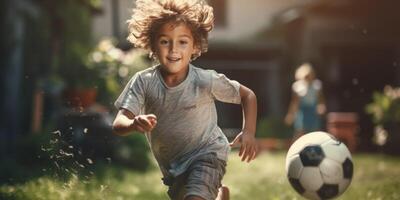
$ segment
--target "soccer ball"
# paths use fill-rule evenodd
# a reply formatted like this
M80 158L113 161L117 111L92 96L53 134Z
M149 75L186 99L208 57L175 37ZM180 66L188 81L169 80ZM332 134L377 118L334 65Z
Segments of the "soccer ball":
M336 139L335 137L325 132L312 132L302 136L292 144L288 151L286 158L286 172L289 182L296 191L303 196L309 199L329 199L334 198L342 194L348 187L350 185L353 174L353 164L351 155L345 144Z

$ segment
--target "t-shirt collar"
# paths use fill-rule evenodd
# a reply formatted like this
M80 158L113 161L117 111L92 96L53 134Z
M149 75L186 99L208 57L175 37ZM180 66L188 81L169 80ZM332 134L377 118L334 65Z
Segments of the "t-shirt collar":
M189 70L187 76L186 75L185 80L180 83L176 86L171 87L167 85L162 77L160 70L161 65L158 65L157 68L157 73L160 80L164 87L168 89L168 91L175 91L180 89L184 87L186 87L185 86L192 75L193 71L193 65L189 63L188 70Z

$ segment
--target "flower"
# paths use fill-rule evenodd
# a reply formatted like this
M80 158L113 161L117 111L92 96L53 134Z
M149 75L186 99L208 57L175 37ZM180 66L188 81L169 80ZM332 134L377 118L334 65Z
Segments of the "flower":
M100 41L96 46L89 54L86 64L89 68L98 70L101 77L103 78L112 76L115 78L119 79L127 77L129 74L133 74L140 70L144 69L150 65L150 61L147 57L147 53L143 50L137 49L133 49L126 51L124 51L119 48L115 46L115 41L111 38L105 38Z
M375 126L374 136L373 136L372 140L376 145L381 146L386 153L398 155L399 150L399 146L398 142L400 138L400 87L395 87L387 85L381 92L375 92L373 95L373 101L366 106L366 112L372 115L372 119Z
M373 122L377 125L384 125L388 123L400 123L400 87L396 88L388 85L384 87L383 92L375 92L373 95L373 101L369 104L368 104L366 108L366 112L372 115Z
M108 95L102 95L105 96L110 96L112 97L118 95L121 89L129 80L131 76L137 72L150 66L152 61L148 58L148 54L145 50L132 48L132 49L125 51L122 50L115 45L115 40L111 38L106 38L101 40L100 40L90 53L88 54L86 62L86 67L96 72L96 75L92 75L98 77L97 86L101 91L105 90Z
M376 126L374 131L373 142L378 145L381 146L385 145L387 143L388 133L383 127L379 125L380 126Z

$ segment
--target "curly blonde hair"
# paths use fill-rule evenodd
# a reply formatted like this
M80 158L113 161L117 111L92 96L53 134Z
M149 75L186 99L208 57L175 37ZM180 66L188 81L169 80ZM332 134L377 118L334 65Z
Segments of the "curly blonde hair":
M213 9L203 0L136 0L136 8L133 9L133 13L131 17L127 22L128 22L129 35L127 39L135 45L135 47L143 48L154 52L154 44L156 35L163 24L171 22L177 25L183 23L190 29L194 38L194 44L201 51L192 57L197 58L202 52L206 52L208 49L208 33L213 29L214 21Z
M313 77L315 76L315 72L311 64L312 63L303 63L303 64L299 66L296 70L295 75L295 79L298 80L304 80L307 76L311 76Z

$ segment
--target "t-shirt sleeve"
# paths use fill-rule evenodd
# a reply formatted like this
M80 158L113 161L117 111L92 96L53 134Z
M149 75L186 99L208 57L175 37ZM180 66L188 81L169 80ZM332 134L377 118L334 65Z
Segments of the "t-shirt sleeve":
M224 74L217 73L216 71L211 71L211 93L214 98L215 99L222 102L229 103L240 104L241 102L240 93L239 91L240 85L241 84L236 81L228 79Z
M317 79L313 81L313 86L317 91L321 91L323 86L321 81Z
M134 114L134 115L138 115L140 114L144 104L144 83L142 79L139 74L135 74L127 84L122 92L115 102L114 104L117 109L119 109L123 108L128 110Z

